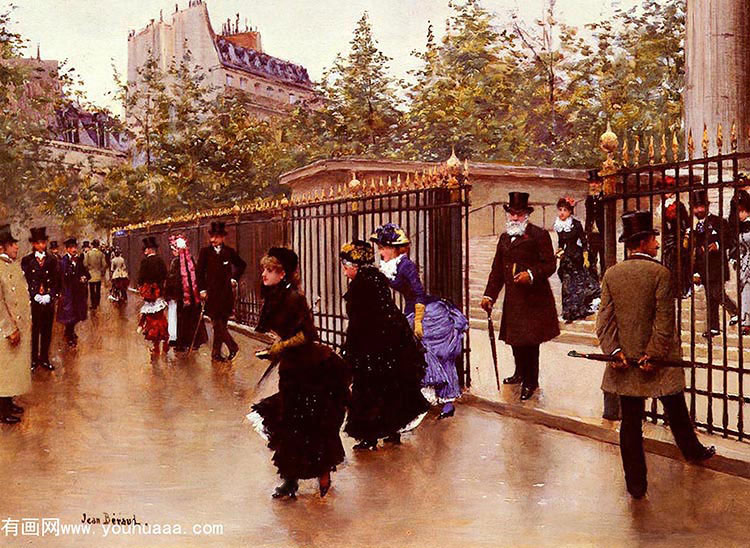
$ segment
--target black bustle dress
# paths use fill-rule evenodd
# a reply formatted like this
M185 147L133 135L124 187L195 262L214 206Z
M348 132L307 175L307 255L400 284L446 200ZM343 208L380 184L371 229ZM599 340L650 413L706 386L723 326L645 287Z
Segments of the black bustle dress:
M373 441L393 435L414 421L429 409L429 404L420 392L420 384L425 372L424 356L404 315L398 308L393 300L388 280L379 270L372 266L362 266L350 284L345 297L348 321L344 355L351 367L353 376L352 395L345 432L355 439Z
M283 341L303 332L306 340L302 345L284 349L279 360L279 392L254 404L248 418L268 441L268 447L274 452L273 460L281 477L288 480L317 478L335 469L345 458L340 433L345 414L351 379L347 364L330 348L319 342L311 311L304 296L285 279L274 287L264 289L264 301L256 331L277 333Z

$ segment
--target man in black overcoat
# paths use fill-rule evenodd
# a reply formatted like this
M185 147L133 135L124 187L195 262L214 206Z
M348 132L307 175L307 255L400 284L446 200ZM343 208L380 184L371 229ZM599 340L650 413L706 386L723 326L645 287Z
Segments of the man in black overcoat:
M592 271L597 270L597 262L598 266L597 276L602 277L604 270L604 242L603 238L604 228L604 209L602 185L601 177L598 174L597 170L589 170L589 191L585 201L585 231L588 245L589 259Z
M726 251L732 245L727 223L721 217L708 212L710 203L706 189L697 189L692 193L693 211L696 220L693 238L693 269L695 282L704 285L708 312L709 328L703 335L706 339L720 334L719 309L721 303L732 316L731 324L737 323L738 307L732 299L725 293L725 284L729 279L728 255Z
M499 338L512 347L515 361L515 373L504 380L504 384L522 384L521 400L528 400L538 387L540 344L556 337L560 332L555 302L548 278L555 273L557 265L549 232L528 222L533 208L528 206L528 193L511 192L509 203L504 206L507 213L506 230L499 239L491 271L481 304L484 310L490 314L501 289L505 288L505 292Z
M54 319L54 305L59 293L60 283L60 274L58 260L47 251L47 240L46 227L39 227L30 229L31 235L29 239L34 250L22 259L21 266L27 281L31 304L32 324L31 340L32 344L32 359L31 368L34 369L39 366L52 371L55 367L50 363L49 355Z
M205 301L205 312L211 319L213 327L213 340L212 359L216 361L231 361L238 353L239 347L230 334L227 327L227 323L234 310L234 289L246 268L246 262L241 259L236 250L223 244L227 234L224 222L211 222L209 233L211 245L205 247L200 250L196 273L197 283L201 299ZM229 353L227 357L222 356L222 344L227 346Z

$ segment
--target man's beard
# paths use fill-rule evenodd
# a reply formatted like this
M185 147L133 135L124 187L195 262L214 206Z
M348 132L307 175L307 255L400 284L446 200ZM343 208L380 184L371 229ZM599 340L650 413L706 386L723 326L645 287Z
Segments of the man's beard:
M522 221L518 221L506 220L506 231L510 237L518 236L522 236L524 234L528 224L528 216Z

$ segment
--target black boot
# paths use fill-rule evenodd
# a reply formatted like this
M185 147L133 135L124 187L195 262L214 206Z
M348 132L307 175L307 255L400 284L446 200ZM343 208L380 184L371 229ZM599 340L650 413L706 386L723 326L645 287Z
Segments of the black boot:
M287 497L292 499L296 498L296 492L298 489L298 481L291 479L285 479L281 486L276 488L272 494L272 498L282 498Z

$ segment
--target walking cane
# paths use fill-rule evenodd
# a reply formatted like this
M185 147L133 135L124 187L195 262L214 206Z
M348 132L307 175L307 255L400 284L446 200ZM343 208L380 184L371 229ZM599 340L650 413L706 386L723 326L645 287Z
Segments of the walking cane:
M192 352L197 336L199 330L203 321L205 306L206 301L204 300L201 304L201 308L200 313L194 334L192 338L190 347L188 350L187 356L189 356Z
M491 312L487 313L488 324L488 328L491 350L496 380L497 389L500 391L500 382L498 366L497 351L495 338L495 334L493 322L491 316Z

